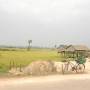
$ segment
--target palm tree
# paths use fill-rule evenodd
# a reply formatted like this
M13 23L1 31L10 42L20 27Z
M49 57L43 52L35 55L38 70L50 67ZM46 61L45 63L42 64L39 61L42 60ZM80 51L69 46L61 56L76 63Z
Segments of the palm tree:
M28 52L30 50L31 46L32 40L28 40Z
M57 46L57 45L54 46L56 50Z

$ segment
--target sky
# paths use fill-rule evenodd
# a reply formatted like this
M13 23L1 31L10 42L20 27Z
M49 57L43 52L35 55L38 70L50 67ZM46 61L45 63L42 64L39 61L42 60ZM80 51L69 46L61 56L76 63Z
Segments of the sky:
M6 45L21 46L25 46L28 44L27 40L32 40L32 45L34 46L38 46L53 47L56 43L56 45L65 44L81 44L90 46L90 6L90 0L0 0L0 45Z

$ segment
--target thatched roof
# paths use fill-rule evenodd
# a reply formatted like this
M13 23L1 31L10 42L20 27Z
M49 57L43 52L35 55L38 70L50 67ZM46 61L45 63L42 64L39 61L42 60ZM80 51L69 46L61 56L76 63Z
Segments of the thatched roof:
M89 51L89 48L87 46L81 45L69 45L71 46L67 47L66 51L73 51L71 52L76 51Z
M61 46L58 50L58 52L68 51L70 52L81 51L89 51L90 50L87 46L83 45L67 45L69 46L62 47Z
M58 48L58 53L65 51L67 47L67 45L60 45Z

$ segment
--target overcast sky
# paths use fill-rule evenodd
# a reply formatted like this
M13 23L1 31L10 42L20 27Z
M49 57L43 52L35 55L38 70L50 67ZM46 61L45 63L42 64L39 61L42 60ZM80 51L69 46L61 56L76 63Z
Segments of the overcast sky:
M90 0L0 0L0 45L15 45L19 46L22 45L22 46L27 45L27 41L28 39L32 39L33 41L33 45L36 46L52 46L55 44L59 45L60 44L85 44L89 46L90 46Z

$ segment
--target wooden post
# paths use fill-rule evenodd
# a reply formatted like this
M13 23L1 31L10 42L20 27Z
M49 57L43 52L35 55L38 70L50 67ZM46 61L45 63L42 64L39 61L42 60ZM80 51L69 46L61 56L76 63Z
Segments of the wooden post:
M10 59L10 63L9 66L10 64L9 69L13 68L12 67L12 64Z
M22 72L22 65L20 63L20 72Z
M75 51L74 53L73 51L73 59L74 57Z

